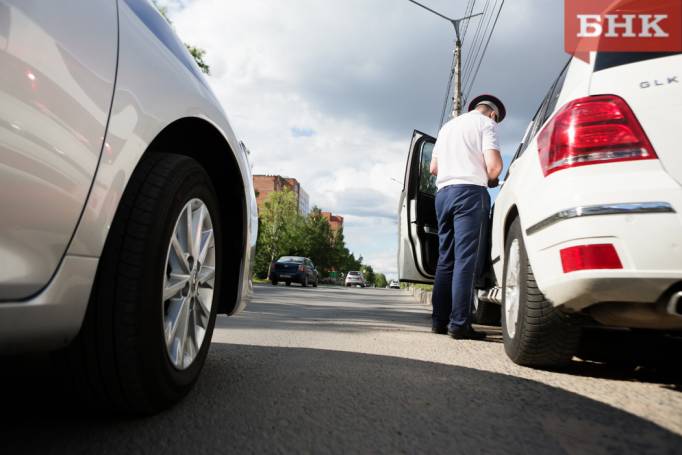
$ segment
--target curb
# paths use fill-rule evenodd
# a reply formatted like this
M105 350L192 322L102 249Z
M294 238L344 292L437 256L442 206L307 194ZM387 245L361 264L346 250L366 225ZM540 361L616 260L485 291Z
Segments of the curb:
M418 303L427 305L431 305L432 301L432 291L424 291L426 290L410 287L404 290L406 292L413 296Z

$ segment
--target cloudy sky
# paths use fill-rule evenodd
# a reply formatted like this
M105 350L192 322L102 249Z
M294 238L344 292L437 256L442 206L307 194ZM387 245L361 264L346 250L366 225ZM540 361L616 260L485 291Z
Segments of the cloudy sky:
M181 39L205 49L212 74L209 80L226 111L235 130L252 152L255 173L296 177L311 197L311 203L345 217L344 231L349 248L377 270L396 277L397 207L402 179L413 129L436 135L451 61L454 36L453 26L404 0L162 0ZM507 0L471 94L495 93L505 101L510 115L500 128L505 163L509 160L537 106L568 57L563 53L563 2L556 0ZM424 0L428 5L451 17L463 16L467 0ZM474 12L482 10L488 0L477 0ZM472 21L468 40L472 41L476 23Z

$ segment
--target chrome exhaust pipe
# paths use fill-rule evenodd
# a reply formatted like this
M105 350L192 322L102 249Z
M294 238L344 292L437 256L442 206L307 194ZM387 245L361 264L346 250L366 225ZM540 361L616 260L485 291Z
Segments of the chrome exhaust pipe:
M672 294L667 304L666 309L667 313L675 316L682 317L682 290Z

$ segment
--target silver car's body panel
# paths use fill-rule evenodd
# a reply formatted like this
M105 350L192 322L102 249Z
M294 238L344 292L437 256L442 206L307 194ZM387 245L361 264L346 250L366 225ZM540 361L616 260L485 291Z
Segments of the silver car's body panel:
M119 51L114 98L101 160L94 176L94 183L75 231L60 269L42 293L27 301L14 303L0 303L0 350L19 343L22 332L32 336L24 339L23 350L61 347L67 343L78 333L87 305L98 259L101 255L120 200L137 165L154 139L177 120L190 118L201 119L221 134L231 150L225 148L224 153L231 154L238 168L244 192L242 221L243 241L239 286L235 301L230 304L230 314L237 312L245 306L251 291L250 273L257 234L257 208L248 158L231 128L221 107L189 54L158 13L146 0L118 0L119 28ZM60 323L52 324L44 318L28 318L40 314L60 314ZM75 260L79 265L77 270L71 270Z
M101 151L114 88L117 47L117 16L115 0L74 0L63 2L28 2L20 0L1 0L0 8L0 183L5 196L0 198L0 301L25 298L40 291L52 277L61 261L84 206Z

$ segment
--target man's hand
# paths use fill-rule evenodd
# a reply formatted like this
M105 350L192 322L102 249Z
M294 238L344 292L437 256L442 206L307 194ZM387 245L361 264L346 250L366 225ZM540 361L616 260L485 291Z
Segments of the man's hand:
M488 188L495 188L499 186L499 179L497 178L489 180L488 181Z

